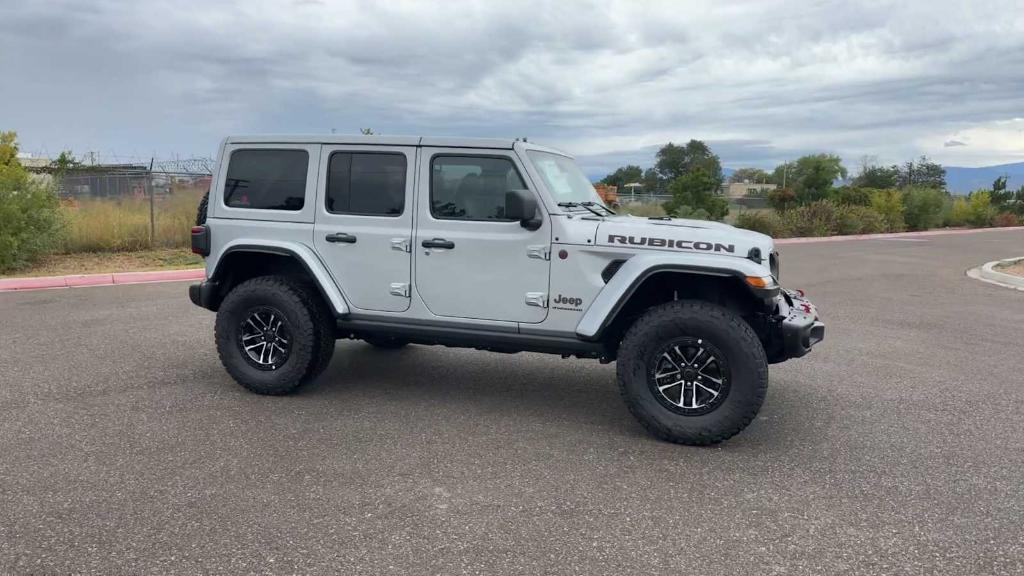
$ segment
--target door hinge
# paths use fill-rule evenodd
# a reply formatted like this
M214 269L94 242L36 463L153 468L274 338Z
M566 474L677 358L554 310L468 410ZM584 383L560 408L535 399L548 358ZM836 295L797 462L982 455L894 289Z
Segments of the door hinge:
M392 238L390 242L391 242L391 249L408 253L411 251L411 244L409 238Z
M408 297L410 296L410 285L407 283L390 283L390 294L395 296Z
M528 257L537 259L548 260L550 259L550 245L531 245L527 247Z
M545 308L548 306L547 293L541 292L528 292L525 296L525 302L527 306L531 306Z

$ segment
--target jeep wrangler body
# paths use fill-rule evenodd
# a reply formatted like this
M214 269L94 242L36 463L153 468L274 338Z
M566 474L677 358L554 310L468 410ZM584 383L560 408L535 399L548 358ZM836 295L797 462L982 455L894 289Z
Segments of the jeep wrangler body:
M377 347L399 348L407 344L443 345L501 352L531 351L616 361L620 389L630 411L657 437L686 444L712 444L738 433L755 417L767 391L767 364L805 355L825 334L814 306L800 294L779 287L779 256L770 237L715 222L616 215L607 208L569 155L525 141L439 138L323 135L226 138L221 147L211 189L192 232L192 250L206 257L207 280L188 289L192 302L217 313L216 342L224 366L240 384L258 393L281 395L318 376L327 366L338 338L361 339Z

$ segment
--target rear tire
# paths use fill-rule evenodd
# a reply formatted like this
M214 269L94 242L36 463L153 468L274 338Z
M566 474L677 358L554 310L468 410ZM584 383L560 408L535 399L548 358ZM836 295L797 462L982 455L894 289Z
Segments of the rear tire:
M751 328L740 316L726 308L702 301L681 300L653 307L636 320L626 333L618 352L617 375L621 394L630 411L650 433L661 439L686 445L706 445L722 442L743 430L756 416L765 398L768 381L767 361L761 342Z
M326 350L325 321L308 291L299 284L285 277L277 276L265 276L251 279L240 284L228 293L218 310L215 326L215 338L219 356L228 373L241 385L255 393L271 395L287 394L302 384L316 377L326 366L334 347L333 332L330 341L330 351Z

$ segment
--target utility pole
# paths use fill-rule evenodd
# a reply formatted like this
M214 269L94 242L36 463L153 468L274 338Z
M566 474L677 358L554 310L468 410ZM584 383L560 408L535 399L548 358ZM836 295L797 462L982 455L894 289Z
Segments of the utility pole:
M150 229L149 240L150 248L154 249L155 233L155 217L154 194L154 188L152 183L154 159L151 156L151 160L146 178L146 187L148 188L149 196L150 220Z

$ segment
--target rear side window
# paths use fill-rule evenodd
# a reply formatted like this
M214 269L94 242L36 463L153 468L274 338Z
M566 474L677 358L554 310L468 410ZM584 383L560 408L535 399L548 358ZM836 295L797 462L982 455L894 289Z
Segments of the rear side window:
M304 150L283 150L253 149L251 150L236 150L231 154L225 186L224 201L227 206L237 208L285 210L294 211L302 210L304 203L308 162L308 153Z
M511 159L497 157L435 156L432 161L431 198L431 212L434 217L442 219L477 220L507 220L504 216L506 192L526 188Z
M336 152L330 156L327 184L326 209L332 213L386 216L400 216L404 210L407 162L405 154Z

